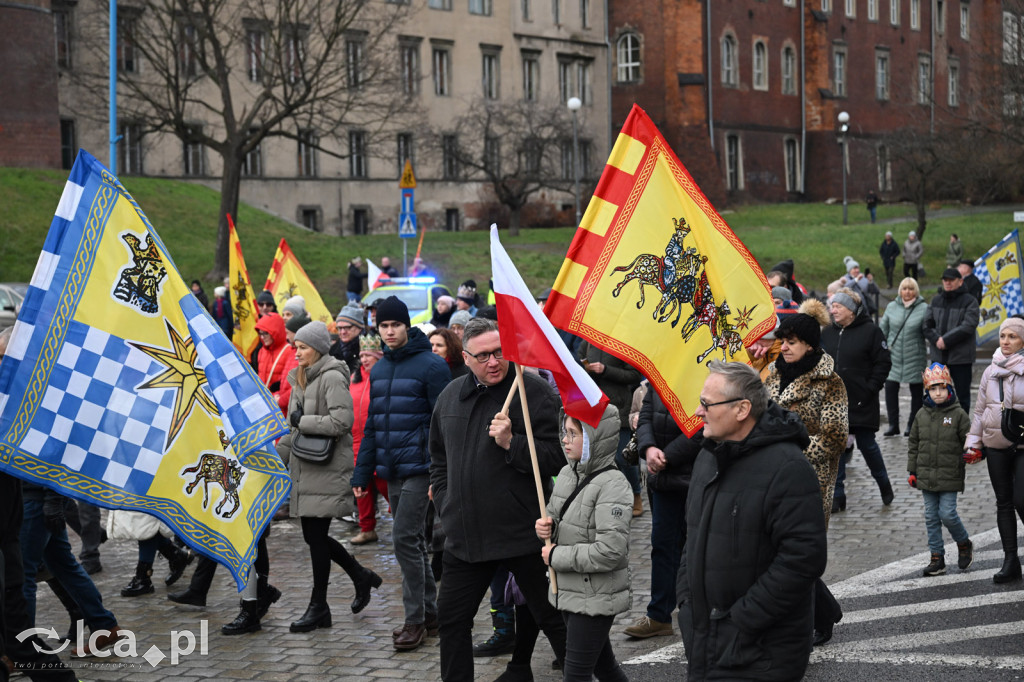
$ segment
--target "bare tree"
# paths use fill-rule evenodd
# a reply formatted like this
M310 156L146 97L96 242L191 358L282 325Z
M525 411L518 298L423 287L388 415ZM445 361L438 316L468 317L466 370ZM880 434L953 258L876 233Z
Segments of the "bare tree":
M501 102L484 100L475 102L446 128L434 131L430 137L441 145L440 156L456 166L445 170L467 178L483 182L499 203L508 208L510 213L509 231L511 236L518 236L521 222L521 211L533 194L545 189L570 192L573 186L572 161L564 157L572 148L572 121L565 106L525 101Z
M268 137L299 139L307 146L339 157L344 129L355 124L368 131L382 130L399 111L409 112L399 81L399 66L394 50L394 29L409 10L400 3L368 2L361 0L139 0L129 7L119 6L119 117L140 127L141 134L172 133L186 145L200 145L217 154L222 161L221 198L216 254L212 276L221 277L228 271L228 214L237 215L240 182L247 157ZM85 92L103 96L105 16L105 1L91 15L83 11L81 35L94 55L95 70L78 72Z

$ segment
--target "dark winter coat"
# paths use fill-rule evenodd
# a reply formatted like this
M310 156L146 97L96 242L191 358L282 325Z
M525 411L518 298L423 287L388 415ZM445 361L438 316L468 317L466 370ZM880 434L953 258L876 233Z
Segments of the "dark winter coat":
M633 392L643 378L639 371L624 361L613 355L592 345L588 341L583 341L577 350L579 359L588 363L600 362L604 364L604 371L599 374L590 374L598 386L608 397L610 402L617 407L621 421L621 429L629 429L628 416L629 408Z
M894 240L883 240L879 250L880 255L885 269L890 269L895 267L896 259L900 255L901 251L900 245Z
M936 406L931 397L926 394L923 407L919 410L910 430L907 471L917 476L917 489L935 492L964 491L965 465L962 455L966 437L970 429L970 419L957 400L953 387L949 385L950 397L944 404Z
M929 341L932 361L948 365L974 364L976 356L976 331L979 321L979 302L962 286L951 292L943 291L935 296L930 304L923 328L925 338ZM944 340L945 350L939 350L935 345L940 337Z
M699 431L691 438L686 436L679 427L669 411L655 390L648 390L643 400L636 431L639 456L645 458L646 450L650 447L657 447L665 453L666 467L658 473L650 473L647 478L648 489L662 492L686 492L689 487L693 465L701 449L703 442L703 431Z
M983 296L983 286L978 278L972 273L963 278L963 286L980 304Z
M340 338L333 342L329 350L329 354L347 364L352 375L360 365L359 352L360 354L360 339L357 337L347 343L343 342Z
M862 429L878 430L880 418L879 394L891 369L890 353L883 333L868 317L866 310L862 308L856 318L845 328L833 323L822 331L821 346L834 360L836 373L842 378L846 387L849 409L849 426L851 430Z
M433 414L430 431L431 481L434 503L447 536L445 550L465 562L480 562L539 553L541 544L535 533L535 522L540 513L521 403L517 395L509 408L513 434L509 451L502 448L488 434L488 426L496 413L500 411L515 378L515 367L510 363L508 374L500 384L487 387L480 385L472 373L452 381L439 398ZM525 372L524 378L540 474L545 481L559 472L566 460L559 439L559 397L546 381L533 373Z
M234 330L234 326L231 305L229 299L222 297L216 297L210 310L211 314L215 321L227 337L231 340Z
M347 291L357 294L361 294L363 287L363 280L367 279L367 274L361 272L360 267L352 263L348 265Z
M809 443L806 430L795 414L771 404L744 441L716 443L708 438L695 464L686 512L687 533L677 581L677 597L681 603L679 616L689 669L687 679L800 680L806 668L812 646L812 598L815 580L823 574L827 558L826 529L817 477L802 452Z
M922 297L918 296L916 300L908 307L904 305L902 299L898 298L888 304L879 324L888 344L891 356L891 368L887 380L899 383L922 384L922 374L928 363L927 348L923 333L923 324L927 314L927 305Z
M370 372L371 400L351 487L364 488L369 485L374 471L381 480L393 481L428 473L430 466L428 440L431 415L438 397L451 380L451 374L444 360L432 353L428 338L416 327L408 329L408 343L395 350L385 347L383 355Z

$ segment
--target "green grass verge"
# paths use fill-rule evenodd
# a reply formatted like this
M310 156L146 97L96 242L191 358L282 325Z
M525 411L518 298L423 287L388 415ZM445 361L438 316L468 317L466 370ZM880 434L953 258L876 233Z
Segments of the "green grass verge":
M841 206L817 204L757 205L724 212L724 218L765 268L790 257L796 262L797 277L809 288L823 290L828 282L843 274L843 257L850 254L865 268L883 274L877 250L887 228L892 230L901 244L914 224L869 225L866 208L861 203L849 205L850 226L841 226ZM254 286L260 289L270 266L279 239L285 237L333 312L344 303L347 261L358 254L378 262L386 254L400 267L403 241L393 234L341 238L312 233L243 204L239 212L238 229ZM204 277L212 269L219 201L217 193L204 187L176 181L130 177L123 180L163 239L186 281L199 277L210 294L217 283ZM66 172L29 169L0 168L0 281L29 281L66 179ZM938 284L950 232L959 233L968 256L977 257L1014 227L1010 211L930 220L925 238L926 283ZM461 233L428 233L424 239L422 255L441 281L452 287L471 277L485 290L490 269L487 231ZM502 234L502 241L530 289L537 292L552 284L574 233L572 228L526 229L515 239ZM877 218L913 218L913 209L908 205L881 205ZM418 242L410 239L408 245L410 264Z

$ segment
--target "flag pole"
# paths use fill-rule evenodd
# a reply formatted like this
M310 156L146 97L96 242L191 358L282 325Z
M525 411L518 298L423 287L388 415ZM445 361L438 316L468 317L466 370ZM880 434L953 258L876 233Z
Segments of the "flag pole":
M501 414L507 415L512 401L518 389L520 381L519 373L517 372L516 379L514 380L506 399L501 410ZM517 369L518 370L518 365L516 365Z
M516 362L516 379L514 383L518 385L528 443L540 510L541 518L548 519L546 507L542 482L540 474L531 420L528 407L522 367ZM554 570L549 566L549 571L552 594L557 594L557 582ZM552 544L550 537L544 541L549 548Z

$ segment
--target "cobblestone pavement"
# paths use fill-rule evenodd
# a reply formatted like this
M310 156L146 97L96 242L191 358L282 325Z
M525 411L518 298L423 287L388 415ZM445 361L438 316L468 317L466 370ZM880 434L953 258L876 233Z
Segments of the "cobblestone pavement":
M226 571L219 571L205 609L181 606L168 601L162 579L167 564L158 556L155 595L123 599L118 592L132 576L137 556L135 543L109 542L102 546L103 571L94 578L120 625L135 632L138 658L75 660L76 667L82 680L220 680L391 679L438 680L438 638L431 638L416 652L394 652L389 632L402 621L400 574L390 548L390 517L383 511L378 544L350 548L360 561L384 576L384 582L364 612L353 617L348 607L353 595L350 582L335 566L329 596L334 626L304 634L290 634L287 625L301 615L308 601L311 578L308 555L297 521L275 522L269 541L272 580L285 594L264 619L260 633L224 638L218 629L237 614L237 595ZM847 470L847 511L833 515L829 532L829 566L824 577L829 584L927 549L920 494L906 485L906 441L904 437L878 437L897 498L890 507L883 506L876 486L860 454L856 452ZM620 632L624 626L644 613L649 594L650 515L646 512L632 523L631 562L633 569L633 609L617 619L611 638L619 660L627 660L679 641L677 636L631 641ZM994 500L984 463L968 468L966 490L959 500L959 512L969 532L976 534L995 527ZM199 636L204 619L207 623L207 651L182 654L175 666L167 658L154 667L142 657L153 645L170 657L173 632L191 631ZM40 591L37 626L65 632L67 617L45 585ZM542 635L534 657L534 674L539 681L560 680L560 674L549 667L553 657ZM509 659L476 659L477 680L495 680ZM476 618L475 641L488 637L490 625L485 605ZM356 527L336 520L331 533L341 541L357 531ZM904 386L902 415L908 415L909 397ZM172 590L185 589L191 569ZM187 648L186 635L178 635L179 649ZM681 679L681 670L675 670L663 679ZM984 365L976 367L976 382Z

